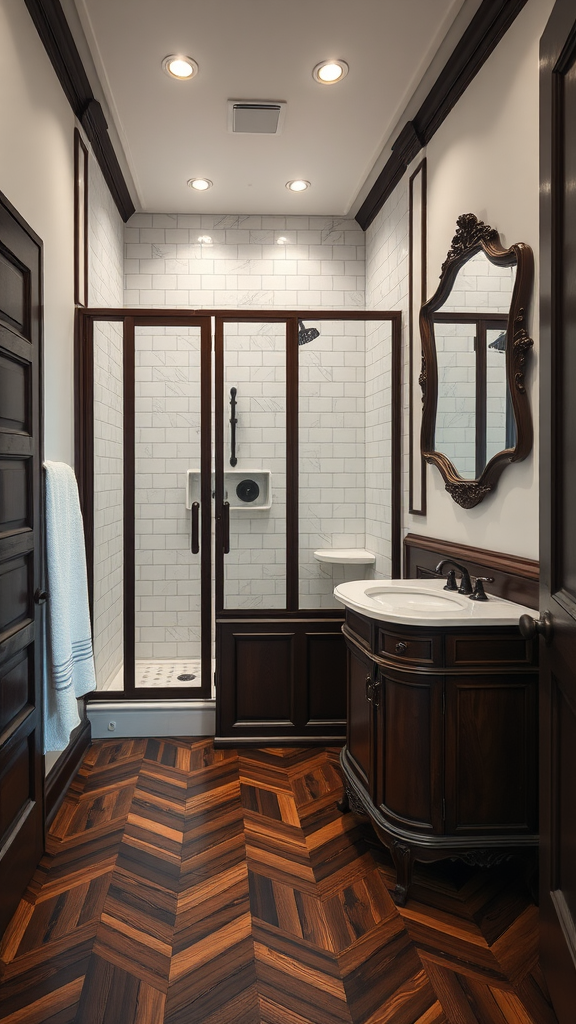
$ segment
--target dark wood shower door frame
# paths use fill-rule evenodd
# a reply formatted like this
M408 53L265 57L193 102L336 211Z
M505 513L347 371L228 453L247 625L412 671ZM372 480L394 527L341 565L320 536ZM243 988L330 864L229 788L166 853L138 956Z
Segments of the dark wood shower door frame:
M77 311L75 376L76 380L76 470L85 525L90 601L93 610L94 484L93 328L96 321L123 323L124 353L124 569L125 687L123 691L93 691L90 700L207 699L211 690L211 671L203 671L210 666L211 636L210 615L203 616L202 633L203 684L201 688L155 688L153 692L134 686L134 332L137 326L203 326L201 444L202 506L209 506L211 465L211 354L210 323L214 317L216 492L216 528L215 577L217 622L255 619L254 612L223 608L223 571L224 561L222 524L224 419L223 398L223 339L225 323L286 323L287 417L286 456L287 511L286 608L260 612L257 617L267 620L342 620L340 610L298 609L298 320L331 321L375 321L391 323L392 438L391 443L391 556L393 577L401 576L401 539L402 316L401 311L302 310L180 310L92 308ZM202 560L201 581L203 608L211 609L210 521L203 517L201 541Z

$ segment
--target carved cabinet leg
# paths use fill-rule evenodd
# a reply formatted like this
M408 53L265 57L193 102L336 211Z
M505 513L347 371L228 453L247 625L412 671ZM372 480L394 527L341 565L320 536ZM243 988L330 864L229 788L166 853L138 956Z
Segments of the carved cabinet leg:
M409 847L397 841L394 841L391 852L396 872L396 885L393 895L394 902L401 907L405 905L412 878L412 873L413 861L412 852Z

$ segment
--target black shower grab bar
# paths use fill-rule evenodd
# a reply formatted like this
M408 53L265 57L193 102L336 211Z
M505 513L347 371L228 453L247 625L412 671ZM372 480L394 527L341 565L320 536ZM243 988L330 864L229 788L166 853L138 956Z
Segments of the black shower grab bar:
M233 386L230 391L230 398L231 416L230 420L231 430L231 448L230 465L233 467L237 465L236 450L236 427L237 423L236 412L236 400L237 388Z
M200 507L199 502L193 502L191 506L191 554L199 554L199 509Z

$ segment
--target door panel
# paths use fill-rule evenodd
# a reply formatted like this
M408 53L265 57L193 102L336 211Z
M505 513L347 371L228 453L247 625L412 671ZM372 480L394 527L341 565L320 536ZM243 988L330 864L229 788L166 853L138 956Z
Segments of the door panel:
M43 852L43 768L41 699L42 643L41 616L33 596L42 587L43 528L41 412L41 242L0 195L0 876L5 881L0 887L0 933L5 928Z
M222 487L222 498L216 495L217 511L226 503L226 521L222 525L227 534L223 564L222 605L223 609L285 609L287 605L287 574L286 570L287 524L287 373L286 326L284 322L225 322L221 326L223 379L217 379L216 388L221 391L222 406L216 488Z
M134 409L135 422L135 599L135 690L165 687L190 690L190 697L201 693L203 673L207 682L203 689L210 693L210 659L202 666L202 617L210 619L211 599L202 601L201 586L202 559L210 561L210 550L201 551L199 540L192 546L192 516L196 514L199 532L201 514L210 517L210 502L205 509L201 500L201 369L202 351L200 326L143 326L135 324L135 378Z
M541 579L540 614L549 613L553 632L541 640L540 708L541 960L560 1024L573 1024L576 1000L576 804L574 785L576 766L576 515L576 408L573 383L576 378L576 194L573 183L576 178L576 14L572 0L557 0L541 42L540 67L541 195L541 464Z

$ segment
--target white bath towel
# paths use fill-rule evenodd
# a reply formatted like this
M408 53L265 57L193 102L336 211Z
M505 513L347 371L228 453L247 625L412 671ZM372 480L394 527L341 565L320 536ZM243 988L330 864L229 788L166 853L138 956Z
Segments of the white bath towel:
M48 667L46 683L45 750L62 750L67 746L71 732L80 722L77 703L77 698L93 690L96 686L88 598L84 534L76 479L72 468L64 463L46 462L46 528L48 583Z

